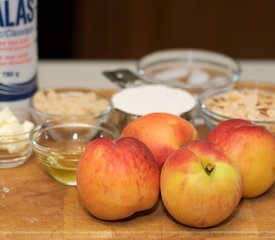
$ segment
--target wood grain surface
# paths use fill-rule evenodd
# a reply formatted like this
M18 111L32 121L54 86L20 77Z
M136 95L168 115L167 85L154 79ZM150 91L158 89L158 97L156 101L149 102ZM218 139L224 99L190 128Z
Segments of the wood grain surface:
M10 169L0 169L0 239L111 239L121 238L134 239L157 238L165 238L210 239L214 238L229 239L259 238L266 239L275 238L275 189L273 188L268 192L262 196L255 199L246 200L242 200L232 217L219 226L207 229L197 229L184 226L178 223L171 218L164 208L160 200L155 208L150 211L136 214L131 218L120 221L111 222L98 220L89 214L82 206L79 200L76 188L62 185L51 178L43 169L37 159L34 157L21 167Z
M154 209L142 213L138 213L127 219L119 221L105 221L99 220L90 215L83 207L79 199L76 187L66 186L59 183L49 176L40 163L34 155L31 159L22 166L16 168L6 169L0 169L0 240L5 239L21 240L28 239L34 239L38 240L45 239L144 239L149 238L160 239L160 238L171 239L275 239L275 187L273 187L266 193L258 198L242 200L233 215L223 223L218 226L206 229L198 229L187 227L176 222L168 213L165 209L160 198ZM205 136L206 128L203 126L198 129L201 136Z
M164 208L160 199L156 207L150 211L139 213L125 220L111 222L98 220L89 214L83 207L79 199L76 187L71 187L60 184L51 178L44 170L34 155L27 163L20 167L9 169L0 169L0 239L111 239L117 239L121 238L134 239L156 238L177 239L175 238L198 239L211 239L215 238L226 239L242 239L249 238L268 239L275 238L275 191L274 187L262 196L254 199L242 200L231 218L218 226L206 229L197 229L184 226L176 222L167 212Z

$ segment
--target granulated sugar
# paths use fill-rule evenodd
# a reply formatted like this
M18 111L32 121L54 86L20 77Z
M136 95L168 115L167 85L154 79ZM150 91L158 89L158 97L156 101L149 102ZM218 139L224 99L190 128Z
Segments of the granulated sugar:
M125 89L113 95L112 99L112 103L115 108L126 113L132 114L140 116L150 113L155 112L164 112L173 114L178 116L191 110L195 107L196 103L195 98L191 94L184 90L165 86L163 85L141 85L143 86L134 87Z

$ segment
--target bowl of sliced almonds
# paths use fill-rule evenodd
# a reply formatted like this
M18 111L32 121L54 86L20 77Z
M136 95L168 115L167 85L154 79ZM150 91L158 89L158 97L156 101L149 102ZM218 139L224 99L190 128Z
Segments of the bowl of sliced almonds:
M233 87L225 89L213 90L209 90L200 95L199 100L199 105L201 113L205 121L206 126L210 129L212 128L220 122L225 120L234 118L247 120L257 125L263 126L275 135L275 85L271 83L266 83L261 81L257 82L244 82L240 81Z

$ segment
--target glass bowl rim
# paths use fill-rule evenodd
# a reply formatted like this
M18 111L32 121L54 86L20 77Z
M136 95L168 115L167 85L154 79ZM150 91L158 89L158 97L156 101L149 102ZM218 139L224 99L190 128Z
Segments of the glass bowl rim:
M230 69L231 77L229 82L236 82L240 79L241 71L242 73L241 64L237 60L223 53L207 50L202 49L186 48L187 49L181 48L176 48L174 49L167 49L159 50L149 53L145 55L139 59L136 65L136 69L139 76L149 82L158 83L159 81L144 74L147 67L155 64L162 63L168 61L172 61L184 60L184 62L189 63L190 61L190 56L192 60L191 62L208 63L222 68L226 68ZM176 57L172 58L168 58L167 60L156 61L156 60L152 63L148 65L142 66L142 62L146 60L147 58L166 53L176 54ZM230 66L219 61L220 60L210 59L215 56L231 62L235 67ZM202 56L203 57L195 56L191 56L193 54L207 54L212 55L208 57ZM179 57L180 53L185 54L185 57ZM189 61L185 61L188 60L189 58Z
M198 97L198 105L201 110L201 112L209 117L213 118L219 121L234 119L236 118L234 118L229 116L223 115L214 111L213 111L206 107L204 101L207 99L204 99L205 95L208 95L207 98L215 96L229 92L230 90L234 90L234 87L230 87L232 88L218 89L211 89L207 90ZM244 119L244 120L261 125L262 124L275 124L275 121L262 120Z
M11 144L19 142L28 140L30 135L32 132L36 127L34 126L31 130L20 133L14 134L5 134L0 136L0 143L3 144ZM20 138L21 136L21 139L13 140L14 141L10 141L6 142L2 140L6 138L11 138L9 137L18 137Z
M115 133L108 129L101 126L94 125L87 123L69 122L71 123L63 123L52 125L54 126L43 127L43 125L47 123L51 123L51 121L47 121L44 123L39 125L31 132L30 137L31 143L34 149L38 149L44 152L59 154L67 155L78 154L82 153L82 151L65 151L52 149L48 147L45 147L39 144L38 143L35 137L36 135L34 134L41 134L46 131L53 129L67 127L79 126L80 127L92 129L90 128L93 127L93 129L103 130L107 132L113 136L114 138L118 138L119 136L119 131L113 124L107 123L103 123L113 128L117 132Z
M102 111L98 113L85 114L77 115L61 116L61 115L44 112L36 108L34 104L34 99L35 93L31 98L29 102L29 104L31 111L38 115L39 117L43 116L47 118L51 118L70 119L85 119L90 118L99 119L102 117L106 116L112 112L113 108L113 107L109 100L107 107ZM75 90L67 88L64 92L84 92L84 90L78 89ZM61 90L57 88L52 90L62 91L62 88ZM50 91L48 90L40 90L44 92ZM84 89L87 90L91 90L92 92L92 89Z

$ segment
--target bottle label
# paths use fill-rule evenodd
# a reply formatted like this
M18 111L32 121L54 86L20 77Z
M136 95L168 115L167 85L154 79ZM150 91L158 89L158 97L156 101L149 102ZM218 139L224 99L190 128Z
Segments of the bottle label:
M37 0L0 0L0 103L12 101L23 100L33 95L37 88L37 58L38 60L37 51L37 25L36 27L37 19Z

